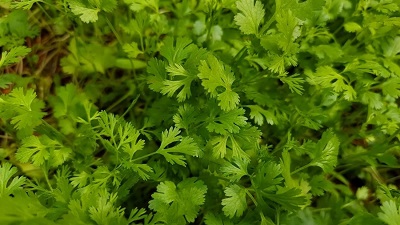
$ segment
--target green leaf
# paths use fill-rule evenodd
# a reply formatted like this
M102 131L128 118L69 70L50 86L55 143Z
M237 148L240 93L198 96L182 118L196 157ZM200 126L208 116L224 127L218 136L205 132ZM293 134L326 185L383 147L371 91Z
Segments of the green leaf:
M210 140L210 143L213 149L213 156L216 158L222 158L226 155L227 149L228 134L223 136L217 136Z
M29 111L32 111L31 105L36 97L36 94L33 89L28 89L25 94L23 88L16 88L9 94L11 98L10 101L12 101L12 104L20 106L22 106Z
M383 103L380 94L368 91L369 92L365 92L362 96L362 98L361 98L363 103L367 104L374 109L380 110L383 106Z
M11 64L19 62L19 61L29 53L31 52L31 49L24 46L17 46L19 47L10 48L12 49L8 52L6 51L2 52L2 53L0 61L0 68L7 66Z
M193 80L197 78L195 74L192 74L187 71L182 65L178 64L174 64L169 66L166 69L169 74L171 78L171 80L164 80L163 83L164 86L161 89L161 93L164 94L169 95L167 96L171 97L175 94L174 93L181 89L178 93L177 96L178 101L181 102L191 97L191 85Z
M129 8L133 11L138 12L146 8L147 7L153 9L154 11L158 11L158 0L150 0L146 1L138 0L124 0L125 3L129 5Z
M100 11L100 9L95 7L86 6L86 5L79 1L73 0L74 1L69 1L69 5L71 9L72 13L80 17L81 20L86 23L96 22L98 19L98 14Z
M42 0L22 0L20 1L13 1L12 4L12 8L19 9L30 10L35 3L40 2L41 4Z
M321 66L323 67L318 67L315 74L314 74L310 76L309 74L308 82L311 84L315 85L319 85L323 88L331 88L337 93L343 93L345 99L351 101L355 99L356 97L356 93L352 86L348 82L343 76L335 71L332 67L326 66Z
M260 1L256 0L254 4L254 0L241 0L236 2L236 5L240 12L241 13L236 14L234 19L236 24L238 25L241 31L245 34L258 34L260 24L264 17L265 13L264 8L263 10L263 5Z
M128 219L128 223L133 223L133 222L141 220L145 218L146 216L146 210L142 208L141 209L135 208L133 210L132 208L130 215Z
M264 119L268 124L273 125L278 123L278 120L274 114L274 113L269 110L266 110L261 107L258 105L247 105L246 107L250 109L250 118L253 119L256 124L262 126L264 123Z
M14 191L15 191L21 188L21 187L25 182L26 178L24 177L15 177L11 180L12 177L18 172L17 168L13 167L10 163L5 163L2 165L0 165L0 199L5 196L9 196L9 195L14 193Z
M232 182L236 182L240 180L243 176L249 175L247 171L247 167L249 163L249 160L240 158L236 158L232 163L226 162L224 166L222 166L220 170L224 176L230 180Z
M38 165L39 166L49 159L50 155L50 153L46 146L42 144L38 137L34 136L29 136L22 141L22 145L18 150L16 154L16 158L23 163L25 163L31 161L34 165Z
M196 218L200 208L204 203L205 199L205 195L207 191L207 187L201 180L197 180L197 178L189 178L182 181L177 185L170 181L166 181L161 183L157 186L157 192L152 195L153 199L149 203L149 208L156 211L161 214L168 224L173 221L181 221L194 222ZM177 224L182 224L180 223L174 223Z
M244 188L234 184L226 188L224 192L227 197L222 200L223 210L225 215L231 218L235 216L240 217L247 208L248 207L246 197L246 191Z
M246 126L247 122L246 123L247 118L244 115L245 110L243 109L234 109L228 112L222 112L211 121L208 123L207 127L208 131L213 132L220 134L233 133L237 133L240 131L240 127Z
M266 189L274 186L279 184L284 181L281 175L282 171L281 165L271 161L267 161L267 162L260 164L257 168L257 172L254 178L254 186L258 189Z
M127 52L128 57L133 59L137 58L138 55L143 53L142 51L138 49L138 44L136 42L132 42L129 44L127 43L123 45L123 50L124 50L126 54Z
M302 192L300 188L292 188L284 187L286 188L279 187L277 192L273 193L263 192L263 196L282 206L285 210L290 211L296 211L298 210L307 203L307 199L303 194L302 196Z
M348 22L344 24L344 26L345 30L352 33L354 32L358 32L362 30L362 28L358 23L352 22Z
M305 80L297 75L294 75L290 77L285 76L280 78L280 80L288 85L291 92L298 93L296 94L302 95L304 89L302 85L305 81Z
M185 157L182 155L178 155L174 153L184 154L192 156L198 157L200 149L199 148L192 138L188 137L184 137L180 136L180 131L177 127L172 127L168 130L165 130L162 134L162 141L157 153L163 155L168 162L172 164L177 164L182 166L186 166ZM171 144L176 142L180 142L176 145L171 147L167 147Z
M164 46L161 47L160 51L161 55L165 57L167 59L169 64L172 65L176 63L181 63L183 59L185 59L197 48L192 42L189 38L177 38L176 41L171 37L167 37L164 42Z
M400 206L396 206L398 205L392 200L390 200L382 203L381 210L383 211L378 213L378 217L387 224L390 225L400 225Z
M198 77L202 80L202 85L211 95L214 99L216 97L222 110L227 111L234 109L239 103L239 95L232 90L232 85L235 79L235 78L229 66L226 66L222 63L213 55L209 55L206 61L202 60L200 64Z
M166 64L164 61L153 58L149 60L148 64L147 71L151 76L148 76L147 80L150 88L151 89L155 91L160 92L164 87L164 83L163 83L166 78L167 74L166 68Z
M212 213L207 213L204 218L205 218L205 224L208 225L234 225L234 223L228 218L222 215L220 215Z
M186 104L184 104L178 108L178 113L173 116L173 120L176 125L176 127L183 129L188 130L190 126L192 126L198 122L199 111L195 109L192 105Z
M314 154L313 159L310 165L317 166L323 169L325 173L326 172L329 172L333 170L337 163L337 160L339 148L340 143L338 138L336 136L331 129L329 129L323 133L322 137L318 142L316 147L316 151Z
M394 57L398 54L400 53L400 36L398 36L393 39L389 41L387 42L389 43L384 43L382 47L384 52L384 55L387 57Z
M4 196L0 198L0 222L3 224L12 224L17 223L21 224L25 223L29 224L52 225L56 225L56 223L45 217L50 214L52 209L47 208L40 202L39 197L31 192L22 190L14 193L13 196Z
M139 139L140 132L134 128L133 124L126 122L121 118L116 117L112 114L107 114L104 110L98 114L99 115L98 119L100 127L102 128L100 132L101 135L106 136L110 138L110 140L102 139L106 142L110 143L114 147L116 151L122 149L129 154L131 160L136 152L143 149L144 144L144 140Z
M382 84L382 88L383 94L392 96L394 98L398 98L400 95L400 78L391 78L389 79L383 83Z
M295 47L293 46L292 45L293 41L299 37L301 33L300 29L298 25L298 20L293 14L291 10L286 11L284 10L285 11L280 11L276 18L277 24L277 29L282 33L279 37L278 45L285 51L286 51L290 52L290 48Z
M313 195L320 196L324 195L324 192L327 191L333 191L334 189L334 187L332 183L323 175L316 175L318 176L313 176L310 181L311 191Z

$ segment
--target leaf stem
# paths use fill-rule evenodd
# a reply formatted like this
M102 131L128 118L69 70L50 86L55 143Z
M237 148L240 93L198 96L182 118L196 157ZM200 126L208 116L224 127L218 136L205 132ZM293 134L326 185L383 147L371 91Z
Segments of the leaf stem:
M138 161L145 158L149 157L153 155L158 154L157 152L152 152L154 153L150 153L140 157L136 158L130 161L133 162Z
M245 189L246 193L250 198L253 202L256 207L258 207L258 204L256 200L253 195L249 192L249 189Z
M122 41L119 35L110 21L106 16L106 21L108 25L114 34L117 40L122 47L122 44L123 46Z
M291 175L293 175L313 165L309 163L310 164L307 164L299 168L292 172L291 171Z
M51 191L53 191L53 189L50 182L48 178L48 174L45 168L42 168L45 180Z

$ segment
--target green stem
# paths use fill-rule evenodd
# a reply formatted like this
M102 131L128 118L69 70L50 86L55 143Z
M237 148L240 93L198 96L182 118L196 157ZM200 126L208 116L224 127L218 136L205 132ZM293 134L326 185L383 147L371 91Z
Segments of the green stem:
M53 191L53 189L50 182L48 178L48 174L45 168L41 169L43 170L44 177L48 186L49 186L50 190Z
M37 3L38 7L42 10L44 14L48 17L49 21L53 21L53 19L41 5L38 1Z
M311 164L307 164L299 168L292 172L291 171L291 175L293 175L311 166Z
M245 189L245 190L247 194L253 202L256 207L258 206L258 204L256 200L252 194L250 193L248 189Z
M120 98L105 110L108 112L112 109L118 105L123 101L132 95L132 94L133 93L129 92L127 93L122 97Z
M154 153L150 153L140 157L132 160L132 162L139 161L140 160L151 156L157 154L157 152L152 152Z
M258 33L258 35L263 34L271 25L275 20L276 16L278 11L280 11L281 5L281 0L275 0L275 11L271 18L268 21L261 29Z
M117 40L122 47L122 44L123 46L122 41L114 27L108 18L106 16L106 21L110 28L114 34Z

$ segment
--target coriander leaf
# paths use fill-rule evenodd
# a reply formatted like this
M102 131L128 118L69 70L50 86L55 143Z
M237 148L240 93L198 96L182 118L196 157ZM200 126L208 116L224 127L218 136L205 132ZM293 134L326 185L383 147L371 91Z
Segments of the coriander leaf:
M20 1L13 1L11 7L17 9L21 9L21 8L25 10L28 10L32 8L33 4L38 2L42 2L42 0L22 0Z
M390 225L400 225L400 206L398 207L396 203L392 200L390 200L382 203L381 210L383 211L378 213L378 217L387 224Z
M263 5L260 1L256 0L254 4L254 0L241 0L236 2L236 5L240 12L234 17L235 23L239 26L241 31L245 34L254 34L258 35L259 29L260 24L264 17L265 13L264 8L263 10Z
M315 0L308 0L304 1L296 0L284 0L286 1L282 1L280 9L277 10L282 11L280 12L291 10L297 18L298 18L304 21L312 21L317 19L320 15L320 11L322 11L325 4L325 1ZM336 3L341 5L343 4L341 1L340 3Z
M285 10L279 13L276 18L277 24L277 29L282 33L279 37L278 46L286 52L288 52L295 53L290 51L290 49L296 47L296 45L293 45L293 41L299 37L301 33L300 28L298 25L298 20L293 14L291 10L285 11L287 10Z
M163 81L163 85L164 85L161 89L161 94L167 94L170 98L176 92L180 89L181 89L177 95L178 102L181 102L185 100L191 96L191 85L192 81L196 78L196 75L192 74L189 73L182 65L178 64L169 65L166 69L172 79ZM183 79L178 79L181 78Z
M356 93L352 86L351 85L342 75L335 71L332 67L326 66L320 66L322 67L318 67L315 74L308 74L309 76L308 80L310 84L316 85L320 85L323 88L332 88L336 93L340 93L343 92L344 96L345 99L350 101L355 99L356 97Z
M139 0L124 0L125 3L129 5L129 8L133 11L138 12L146 8L147 7L152 9L157 12L158 12L158 0L149 0L145 1Z
M56 225L56 223L46 218L52 211L52 210L43 205L39 199L37 195L29 191L21 190L22 191L17 191L11 196L6 195L0 198L0 222L3 224L22 224L24 223L35 224Z
M84 171L83 171L78 174L76 174L70 179L71 181L71 185L73 185L75 187L81 188L85 186L88 182L88 181L91 177L92 176Z
M11 64L16 63L20 61L22 57L24 57L29 53L31 52L31 49L24 46L17 46L19 47L10 48L12 49L8 52L6 51L2 52L0 62L0 68L3 67L7 66Z
M142 51L138 49L138 44L135 42L133 42L129 44L127 43L123 45L123 49L126 54L127 52L128 57L134 59L138 56L138 55L143 53Z
M281 77L280 80L288 85L291 92L294 92L300 95L303 93L304 89L302 85L305 82L303 78L297 76L300 76L298 75L294 75L289 77L285 76Z
M195 109L192 105L186 104L184 104L178 108L178 113L173 116L173 120L176 125L176 127L183 129L188 130L189 126L190 126L198 122L199 111Z
M123 164L124 167L127 168L131 169L140 176L141 179L145 180L145 181L149 179L150 177L149 173L152 173L153 171L153 170L149 165L145 164L138 164L127 161L124 161Z
M264 122L264 117L268 124L273 125L278 123L278 120L274 114L274 113L269 110L266 110L261 107L258 105L247 105L246 107L250 109L250 118L253 119L256 124L262 126Z
M29 162L31 159L32 163L32 164L40 166L40 165L44 164L45 161L49 159L50 155L50 153L46 145L42 144L38 137L34 136L30 136L22 140L22 145L18 150L16 154L16 158L23 163Z
M219 106L225 111L233 110L239 103L239 95L232 90L232 85L235 79L235 78L229 66L226 66L222 63L213 55L209 55L207 59L200 62L199 71L198 77L202 80L202 84L205 88L211 95L211 97L217 98L219 102Z
M230 180L231 182L235 182L239 181L242 177L248 175L247 169L248 163L249 165L249 160L245 158L237 158L231 163L227 162L222 166L220 170L224 176Z
M145 143L143 139L139 139L140 132L134 128L132 124L128 122L126 122L121 118L116 117L112 114L107 114L104 110L97 115L99 115L98 120L99 124L102 129L99 132L101 137L102 143L108 146L112 146L115 151L123 150L125 152L129 154L129 160L131 160L136 152L143 149ZM109 137L110 140L103 138L103 136Z
M222 158L226 155L227 147L226 147L227 145L228 135L223 135L225 136L219 136L215 137L209 141L213 149L213 156L216 158Z
M70 148L66 147L62 144L56 140L51 139L45 135L39 137L35 136L30 136L22 140L22 145L18 150L16 154L16 158L23 163L30 162L34 165L40 166L50 159L50 166L56 167L60 165L66 161L70 158L72 154L72 150Z
M244 115L245 110L241 108L242 109L234 109L228 112L222 112L210 121L207 126L208 131L213 132L220 134L233 133L237 133L240 131L240 127L246 126L247 122L246 123L247 118Z
M260 164L257 168L257 172L254 178L254 186L259 189L266 189L274 186L280 184L283 180L282 176L280 176L282 172L282 170L281 165L271 161L267 161L267 162Z
M307 203L307 199L302 193L301 189L297 188L279 187L277 192L275 193L271 193L263 191L263 196L277 203L282 206L285 210L290 211L295 211L300 209Z
M234 225L234 223L228 218L222 215L220 215L212 213L208 213L204 216L205 220L205 224L208 225Z
M149 208L158 212L163 216L167 223L171 221L181 221L174 224L185 224L185 220L188 222L194 222L195 218L196 218L201 205L203 205L205 200L205 195L207 191L207 187L201 180L197 180L197 178L189 178L182 181L177 185L170 181L166 181L161 183L157 186L157 192L152 195L153 199L149 203Z
M354 22L348 22L343 25L346 31L351 32L349 33L358 32L362 30L362 28L358 23Z
M385 44L384 42L383 46L384 54L385 56L391 58L389 57L394 57L398 54L400 53L400 36L398 36L396 37Z
M390 78L382 84L382 88L383 94L392 96L394 98L398 98L400 95L400 78Z
M383 103L380 94L368 91L363 94L361 99L363 103L367 104L374 109L380 110L383 106Z
M235 184L226 188L224 192L227 197L222 200L223 210L225 215L231 218L235 216L240 217L247 208L246 192L245 188L239 186Z
M141 209L135 208L131 210L130 215L128 219L128 222L129 224L134 222L137 221L144 219L146 216L146 210L142 208Z
M164 86L164 83L163 83L166 78L167 74L166 68L166 64L164 61L153 58L151 59L150 59L148 64L147 71L151 76L149 76L147 80L150 88L151 89L158 92L162 92L161 91Z
M31 128L41 124L41 119L44 115L44 113L35 111L31 111L33 112L22 113L19 115L13 117L11 121L11 125L12 123L17 130L18 130L26 128Z
M238 142L233 135L229 135L231 142L232 156L238 158L240 158L249 159L249 155L242 149Z
M2 165L0 165L0 199L5 196L8 196L21 187L24 183L26 179L25 177L15 177L11 180L12 177L18 172L17 168L13 167L10 163L5 163Z
M329 129L323 133L322 137L318 142L316 147L316 151L312 161L309 165L317 166L323 169L325 173L326 172L329 172L333 170L337 163L337 159L339 147L340 143L338 138L336 136L331 129Z
M16 88L9 94L11 97L14 105L17 105L25 107L28 111L32 111L31 106L32 103L36 97L36 94L33 89L28 89L25 94L22 88Z
M322 175L316 175L318 176L313 176L310 181L311 191L312 194L317 196L321 196L323 195L325 191L330 191L334 189L333 184Z
M171 154L174 153L179 153L197 157L199 153L200 149L199 148L192 138L188 137L184 137L180 136L180 131L177 127L172 127L168 130L165 130L162 134L162 141L157 153L163 155L168 162L172 164L177 164L182 166L186 166L185 157L182 155ZM166 147L172 143L180 141L177 145L170 147Z
M161 55L165 57L167 59L169 64L172 65L176 63L180 64L182 60L185 59L197 48L192 42L189 38L182 38L180 37L176 39L176 41L171 37L167 37L164 42L164 45L160 50Z
M98 224L122 224L118 223L124 216L124 210L120 207L115 206L117 199L117 193L108 193L105 189L101 189L101 190L91 194L95 204L89 206L87 211L91 219L95 221ZM87 207L87 202L86 205Z
M98 15L97 15L100 11L100 9L96 7L93 7L87 6L80 1L74 0L68 2L71 9L72 13L80 17L81 20L86 23L95 22L98 20Z

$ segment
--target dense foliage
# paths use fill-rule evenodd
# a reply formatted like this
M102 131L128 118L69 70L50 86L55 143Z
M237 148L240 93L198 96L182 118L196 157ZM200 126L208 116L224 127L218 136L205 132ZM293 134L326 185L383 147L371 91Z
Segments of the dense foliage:
M105 0L0 0L0 86L2 93L0 97L0 224L76 225L181 224L230 225L236 224L291 225L303 224L400 225L400 144L400 99L400 0Z

